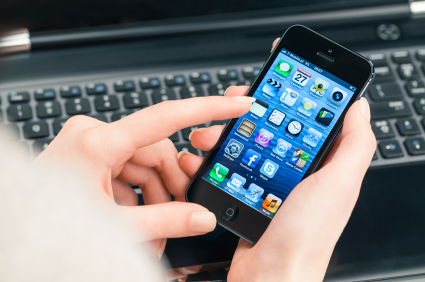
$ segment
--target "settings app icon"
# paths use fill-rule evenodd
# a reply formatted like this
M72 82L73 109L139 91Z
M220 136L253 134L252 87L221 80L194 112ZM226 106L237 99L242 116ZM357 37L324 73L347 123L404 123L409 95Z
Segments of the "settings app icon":
M235 158L237 158L242 151L242 150L244 146L243 144L233 139L231 139L227 145L225 149L225 153L226 153L232 157Z

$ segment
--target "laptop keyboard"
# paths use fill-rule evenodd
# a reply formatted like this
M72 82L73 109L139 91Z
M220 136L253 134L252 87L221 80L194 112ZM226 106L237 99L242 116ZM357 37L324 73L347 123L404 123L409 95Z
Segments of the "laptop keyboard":
M261 63L218 68L178 71L171 73L155 73L145 76L136 75L118 76L113 79L108 77L94 81L78 81L23 89L14 89L0 90L0 126L12 128L15 134L12 138L28 147L28 157L36 157L40 151L46 148L53 139L57 135L68 118L74 115L87 115L105 122L114 122L140 109L168 100L186 99L193 97L213 95L223 95L229 85L250 85L260 70ZM366 52L362 53L373 61L375 66L376 76L374 83L370 86L365 96L370 103L372 118L371 125L378 141L378 148L370 166L378 166L425 160L424 120L425 112L425 65L425 48L417 48ZM169 137L175 144L177 150L184 150L200 155L208 154L191 147L188 137L192 130L218 124L226 124L228 121L215 121L207 124L202 124L181 130Z

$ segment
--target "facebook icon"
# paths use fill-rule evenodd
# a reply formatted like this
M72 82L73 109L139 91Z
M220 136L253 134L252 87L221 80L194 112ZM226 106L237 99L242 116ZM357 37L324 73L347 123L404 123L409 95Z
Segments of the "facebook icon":
M260 154L255 151L251 149L249 149L244 156L242 160L242 162L250 167L254 168L258 163L261 158L261 154Z

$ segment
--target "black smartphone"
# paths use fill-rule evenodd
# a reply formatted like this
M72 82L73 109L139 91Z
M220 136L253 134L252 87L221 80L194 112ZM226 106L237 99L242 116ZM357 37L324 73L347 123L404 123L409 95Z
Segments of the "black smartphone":
M252 96L256 98L249 112L240 118L232 119L227 125L218 142L208 155L189 187L186 194L187 201L197 203L207 208L216 215L219 224L251 243L256 243L267 228L279 208L298 183L318 169L332 147L340 133L345 115L350 106L361 97L374 78L374 69L372 63L364 57L301 25L295 25L286 30L284 34L248 91L247 96Z

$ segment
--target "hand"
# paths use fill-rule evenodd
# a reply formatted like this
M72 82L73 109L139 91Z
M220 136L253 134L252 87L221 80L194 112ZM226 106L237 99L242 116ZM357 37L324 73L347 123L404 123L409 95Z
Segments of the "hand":
M160 257L165 249L165 238L183 237L199 235L212 231L216 224L216 217L202 206L191 203L185 203L185 192L191 179L180 169L176 158L177 152L174 145L167 137L179 130L198 124L241 116L249 110L254 99L249 97L204 97L177 101L164 102L137 112L121 120L108 124L89 117L75 116L68 120L56 138L35 161L34 166L43 161L55 164L69 163L85 172L96 197L125 218L140 236L140 240L155 240L154 252ZM145 206L137 206L138 200L136 193L127 183L138 185L142 191ZM170 193L175 196L176 202L170 202Z
M363 98L352 105L346 116L342 133L320 170L303 180L290 194L274 217L266 231L255 246L241 240L234 256L227 281L261 281L272 280L278 277L282 281L322 281L332 253L336 243L349 219L358 197L362 181L376 148L376 141L370 125L370 110L367 100ZM223 130L223 126L214 126L207 129L201 129L193 132L190 139L194 147L207 151L214 146ZM179 162L182 169L192 178L205 158L186 153L180 152L179 157ZM247 91L247 87L234 87L227 95L242 95Z

